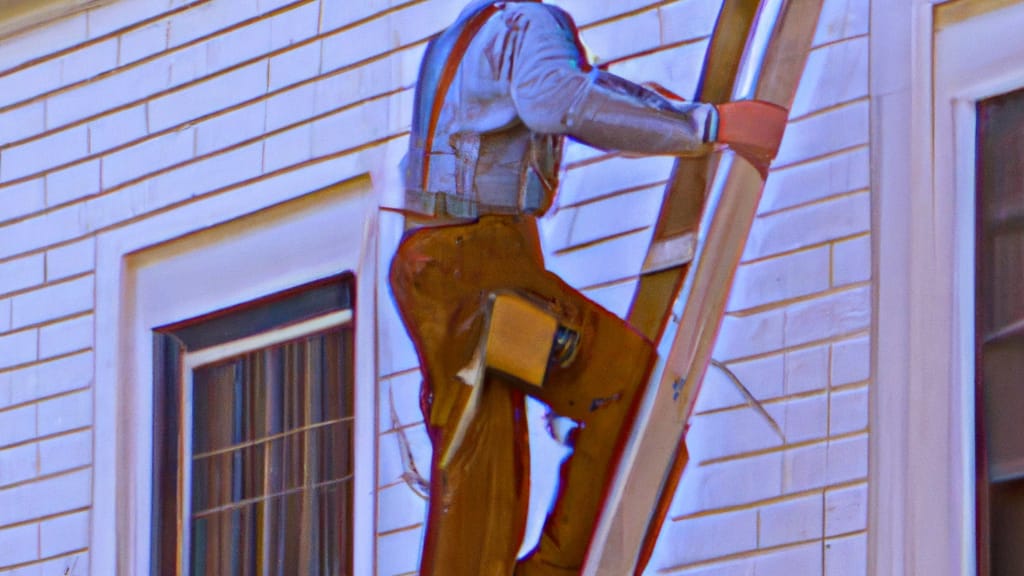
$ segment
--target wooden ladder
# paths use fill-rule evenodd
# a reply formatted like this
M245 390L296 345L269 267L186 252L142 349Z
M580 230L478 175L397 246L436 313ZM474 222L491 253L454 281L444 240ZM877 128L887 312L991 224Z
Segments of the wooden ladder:
M764 181L752 165L729 149L701 157L676 160L627 320L658 344L659 359L646 389L641 394L639 410L627 440L591 543L583 574L615 576L643 573L689 457L684 442L687 426L725 311L729 291L763 192ZM695 100L717 104L731 100L760 99L790 108L811 46L823 0L724 0L706 57Z

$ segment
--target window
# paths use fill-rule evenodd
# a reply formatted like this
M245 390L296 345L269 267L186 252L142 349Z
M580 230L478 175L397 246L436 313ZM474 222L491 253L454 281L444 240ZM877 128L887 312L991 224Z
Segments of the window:
M157 329L154 338L154 483L152 573L199 576L287 574L330 576L352 574L354 378L351 282L349 277L335 277L268 297L259 301Z
M977 385L978 467L979 575L1006 576L1020 574L1024 563L1024 551L1019 544L1024 535L1024 384L1024 300L1021 291L1024 272L1024 170L1024 89L978 102L977 143L978 238L977 315L978 339Z
M978 316L986 297L977 293L984 276L983 220L979 174L995 161L977 158L987 152L979 102L1017 91L1024 85L1024 2L983 0L872 0L871 30L892 28L892 33L871 34L872 148L871 171L876 300L871 411L869 546L869 574L984 575L987 518L977 495L988 490L987 479L977 472L987 470L985 440L977 433L991 427L976 421L983 415L981 377L989 384L991 351L987 343L996 327Z

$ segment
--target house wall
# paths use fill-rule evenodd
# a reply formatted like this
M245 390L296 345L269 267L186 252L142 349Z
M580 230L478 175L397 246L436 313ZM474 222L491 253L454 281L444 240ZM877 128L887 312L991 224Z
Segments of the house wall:
M99 573L96 543L111 541L92 512L100 485L107 485L118 472L94 458L94 431L109 414L96 405L95 314L97 237L143 222L160 226L214 198L253 198L254 206L285 202L369 172L381 206L394 206L401 188L396 174L411 116L411 93L425 41L455 17L463 2L439 0L116 0L0 41L0 427L0 574ZM784 443L714 369L706 380L688 441L692 459L650 566L671 574L865 574L871 269L868 179L868 0L827 0L810 60L736 282L714 358L727 364L781 424ZM542 227L549 267L620 316L627 310L671 159L619 159L574 144L569 151L563 189ZM387 210L378 213L377 375L377 424L377 448L376 493L376 531L376 574L415 574L425 503L402 478L411 460L426 475L427 442L417 404L419 379L414 352L396 315L384 279L403 222ZM583 39L601 62L629 78L657 81L690 97L719 3L715 0L560 0L583 27ZM219 223L199 218L175 229L198 230ZM560 454L554 445L537 450L550 467Z

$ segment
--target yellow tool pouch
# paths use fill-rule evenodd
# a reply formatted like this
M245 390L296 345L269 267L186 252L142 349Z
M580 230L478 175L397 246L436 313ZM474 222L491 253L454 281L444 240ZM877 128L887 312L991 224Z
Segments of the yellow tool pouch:
M487 336L485 363L486 367L517 379L532 386L541 387L545 378L559 325L558 319L546 309L521 296L511 293L496 293L491 296L491 310Z

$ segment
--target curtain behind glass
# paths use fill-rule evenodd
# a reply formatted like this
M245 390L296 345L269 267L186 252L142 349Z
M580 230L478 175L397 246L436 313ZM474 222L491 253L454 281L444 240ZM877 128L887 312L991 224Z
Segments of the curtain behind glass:
M351 574L352 458L353 411L351 365L352 347L350 330L342 328L325 334L308 337L197 369L194 374L191 504L191 573L195 576L283 576L293 574L320 576Z

